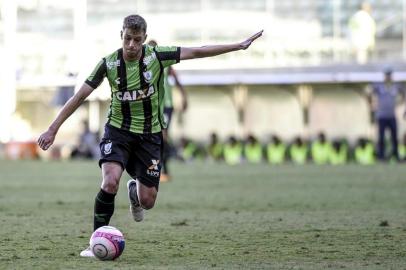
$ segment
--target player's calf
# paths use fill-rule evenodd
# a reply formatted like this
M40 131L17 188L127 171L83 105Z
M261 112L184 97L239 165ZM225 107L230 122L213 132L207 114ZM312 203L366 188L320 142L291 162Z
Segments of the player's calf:
M156 195L153 195L141 193L140 195L139 193L139 200L140 204L144 209L148 210L154 207L155 201L156 199Z
M130 211L135 221L138 222L142 221L144 217L144 210L140 203L138 195L138 190L137 181L133 179L130 179L127 183L128 195L130 203Z

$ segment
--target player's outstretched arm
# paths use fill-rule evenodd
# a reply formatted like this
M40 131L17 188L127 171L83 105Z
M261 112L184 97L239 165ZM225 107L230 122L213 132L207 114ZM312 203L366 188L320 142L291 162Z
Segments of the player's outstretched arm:
M244 41L239 43L230 44L222 45L213 45L198 47L181 47L180 60L183 60L199 58L209 57L218 55L234 51L243 50L247 49L252 43L254 41L262 35L263 31L263 30L253 35Z
M85 83L84 83L78 92L74 96L70 98L60 111L55 119L49 127L48 130L41 134L37 142L41 149L46 150L53 144L56 135L60 127L65 121L82 103L91 93L94 89Z

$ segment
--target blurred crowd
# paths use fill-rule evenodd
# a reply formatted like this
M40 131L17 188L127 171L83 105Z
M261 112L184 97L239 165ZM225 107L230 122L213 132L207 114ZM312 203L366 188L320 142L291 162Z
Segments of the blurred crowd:
M350 144L346 139L328 140L325 134L321 132L314 140L307 140L301 137L297 137L292 141L284 141L276 135L272 135L269 141L265 143L258 140L255 136L251 135L247 136L244 140L239 140L235 136L231 136L225 141L220 141L216 134L211 134L210 139L208 143L200 143L186 138L182 138L179 143L172 146L172 155L182 161L189 162L197 160L221 162L231 165L237 165L243 163L254 163L282 164L286 163L301 164L312 163L320 165L328 164L333 165L338 165L350 163L355 163L365 165L369 165L374 164L379 161L384 162L399 162L406 159L406 133L398 148L399 156L394 155L395 150L388 148L384 159L378 158L377 151L374 142L366 138L359 138L355 144Z

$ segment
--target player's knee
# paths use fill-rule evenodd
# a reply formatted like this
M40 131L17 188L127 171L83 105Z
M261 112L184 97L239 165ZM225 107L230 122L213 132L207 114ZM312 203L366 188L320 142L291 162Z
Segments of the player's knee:
M147 210L153 208L155 203L156 197L156 195L152 194L147 194L141 195L140 193L139 200L139 201L142 207Z
M107 181L103 180L101 188L105 191L112 194L116 194L118 191L118 185L116 181Z
M105 172L103 176L102 189L106 191L106 192L113 193L113 194L117 193L119 185L119 175L118 175L114 173Z

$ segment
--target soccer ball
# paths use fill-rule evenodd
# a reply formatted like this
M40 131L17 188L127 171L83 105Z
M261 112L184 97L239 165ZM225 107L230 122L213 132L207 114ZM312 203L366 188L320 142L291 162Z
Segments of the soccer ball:
M103 226L94 231L90 239L90 247L95 257L101 260L114 260L119 257L122 253L124 249L125 245L125 240L123 235L117 228L110 226Z

